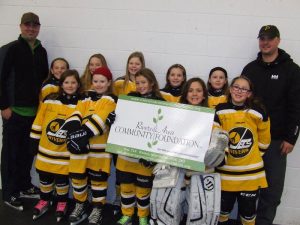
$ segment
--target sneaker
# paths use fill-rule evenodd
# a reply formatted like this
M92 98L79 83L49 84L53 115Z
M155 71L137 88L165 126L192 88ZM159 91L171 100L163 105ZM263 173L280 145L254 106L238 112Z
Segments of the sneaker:
M87 218L86 210L85 207L86 209L85 203L76 203L74 210L72 212L69 217L69 222L70 220L71 224L77 224L84 220L86 218Z
M112 206L113 208L113 215L117 215L121 213L121 207L118 205L114 205Z
M117 224L120 225L131 225L132 223L132 218L129 216L124 215L118 220Z
M34 186L24 191L21 191L20 193L20 197L23 198L34 198L39 199L40 197L40 189Z
M119 195L117 195L113 203L113 214L115 215L120 214L121 210L121 206L120 208L121 202L121 196Z
M139 225L149 225L148 221L148 217L139 217Z
M67 209L67 202L58 202L57 205L55 215L57 219L57 222L61 222L59 221L66 215Z
M23 203L19 197L17 196L11 196L9 201L4 201L5 204L13 208L13 209L17 209L19 211L23 211Z
M103 218L102 213L102 208L98 207L94 207L89 217L88 216L89 224L90 225L101 225L102 223Z
M33 220L37 219L38 218L48 211L50 209L51 203L50 201L46 201L41 199L35 206L33 212Z

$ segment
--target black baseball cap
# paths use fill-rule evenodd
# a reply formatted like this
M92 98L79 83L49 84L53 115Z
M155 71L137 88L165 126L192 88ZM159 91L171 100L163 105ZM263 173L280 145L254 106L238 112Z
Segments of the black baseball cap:
M38 15L35 14L31 12L26 12L28 13L24 13L21 19L21 24L32 23L37 24L35 25L40 25L40 23Z
M269 38L272 39L276 37L280 38L280 33L278 29L275 25L266 25L262 27L259 32L258 37L259 38L264 37L264 36Z

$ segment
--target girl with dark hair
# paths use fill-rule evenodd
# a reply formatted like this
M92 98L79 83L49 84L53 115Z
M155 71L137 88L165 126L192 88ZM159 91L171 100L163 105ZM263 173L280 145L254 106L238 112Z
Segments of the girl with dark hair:
M182 89L186 81L186 71L184 67L179 64L175 64L170 67L169 68L166 75L166 83L165 88L161 89L161 93L163 96L167 101L178 102L181 95Z
M121 193L121 206L122 216L117 223L119 225L132 224L132 217L134 213L134 206L137 200L137 214L139 218L139 224L144 225L148 224L150 194L151 190L153 177L152 174L154 163L143 159L137 159L125 156L119 155L118 156L116 167L117 171L117 178L120 183ZM153 72L147 68L143 68L135 76L136 92L129 93L130 96L160 100L164 101L160 93L157 80Z
M215 108L219 103L223 103L227 101L226 97L226 93L228 88L228 79L227 72L224 68L220 67L216 67L211 70L209 74L209 78L207 83L208 93L209 94L208 99L208 106L211 108Z
M210 145L204 157L205 171L201 172L193 171L187 169L183 170L178 168L178 173L179 173L176 185L169 187L153 187L151 195L151 224L164 224L168 225L189 224L208 224L206 225L216 224L219 215L220 207L220 176L214 172L214 168L220 164L224 158L224 150L227 146L228 140L227 134L217 129L212 134ZM207 107L207 99L208 95L205 83L201 78L195 77L188 80L184 86L182 92L180 99L180 103L196 106ZM161 174L170 174L175 168L166 164L158 163L154 168L153 172L157 180L161 179ZM211 179L212 185L209 190L205 186L207 179Z
M199 101L199 103L198 104L194 104L192 105L197 105L207 107L208 103L207 104L208 94L207 89L205 83L201 78L196 77L188 80L186 84L185 84L183 88L181 97L179 102L185 104L191 104L196 101L196 102ZM195 89L201 96L202 94L201 100L200 102L199 97L197 98L192 98L191 92Z
M63 58L55 58L51 63L50 70L48 76L43 83L40 95L40 100L41 102L50 94L58 92L60 86L59 81L62 74L64 72L69 69L69 64L67 60Z
M228 225L229 215L237 199L240 217L243 225L254 225L256 216L256 204L259 197L258 193L259 189L268 187L265 174L264 165L262 158L270 143L270 122L268 116L260 103L253 97L253 88L252 84L248 78L244 76L240 76L233 79L229 89L228 102L219 104L216 108L215 121L214 120L215 127L220 127L229 133L229 144L225 158L225 164L215 170L221 174L221 187L222 191L221 198L221 214L219 220L220 225Z
M67 149L66 143L66 130L64 127L64 122L75 110L76 105L79 98L80 84L80 80L78 72L75 70L66 70L61 76L59 83L60 84L58 93L55 93L48 96L41 105L37 115L32 126L30 135L32 143L32 151L37 154L35 166L40 178L40 186L41 192L39 202L35 205L33 213L33 219L35 220L49 210L52 201L54 188L56 189L56 198L57 202L56 215L58 221L66 214L69 185L69 162L70 154Z

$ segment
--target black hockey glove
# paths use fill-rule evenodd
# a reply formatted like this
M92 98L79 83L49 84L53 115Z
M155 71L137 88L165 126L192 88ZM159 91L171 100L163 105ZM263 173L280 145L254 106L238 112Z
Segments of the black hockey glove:
M81 117L79 115L75 114L76 115L73 115L69 118L66 121L63 126L63 127L67 132L68 133L72 133L77 131L81 129ZM71 118L79 118L77 119L73 119L75 120L69 119Z
M149 168L150 168L156 165L156 163L151 161L146 160L142 158L140 158L139 161L139 163L143 165L144 167Z
M86 130L82 129L81 129L71 133L68 133L67 138L67 142L66 140L68 150L72 153L75 154L82 154L87 153L89 149L87 148L89 141L88 133Z
M105 122L106 125L110 127L114 122L116 117L115 111L111 111L113 112L110 112Z

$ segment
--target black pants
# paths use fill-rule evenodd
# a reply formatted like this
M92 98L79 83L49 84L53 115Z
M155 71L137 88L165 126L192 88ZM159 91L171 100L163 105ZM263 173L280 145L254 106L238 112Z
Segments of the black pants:
M280 203L281 198L284 186L285 175L286 169L286 155L281 155L281 151L280 146L282 142L281 140L272 140L270 145L268 149L263 157L265 170L266 172L266 176L268 184L268 188L260 191L260 195L258 203L257 215L256 222L257 225L272 225L276 214L277 207Z
M242 220L251 220L255 219L256 213L256 205L258 197L258 191L252 191L232 192L222 191L221 194L221 217L225 218L228 220L230 212L231 212L234 206L236 199L238 203L238 213ZM218 223L221 224L223 223Z
M33 155L30 149L29 144L29 136L34 117L27 117L12 113L11 119L7 120L3 119L3 134L1 158L1 170L2 186L3 200L8 201L13 194L18 196L20 191L29 189L32 186L31 181L30 171L32 166L33 159Z

